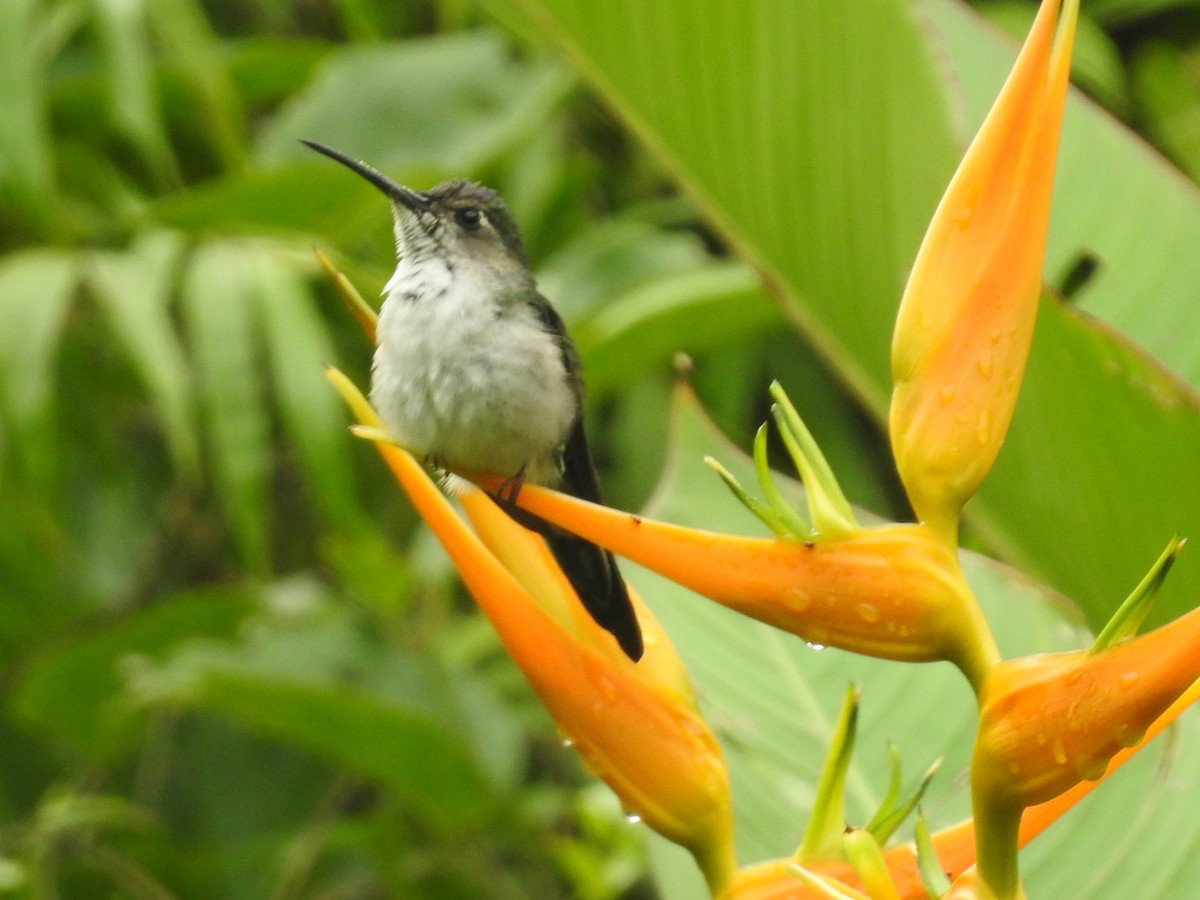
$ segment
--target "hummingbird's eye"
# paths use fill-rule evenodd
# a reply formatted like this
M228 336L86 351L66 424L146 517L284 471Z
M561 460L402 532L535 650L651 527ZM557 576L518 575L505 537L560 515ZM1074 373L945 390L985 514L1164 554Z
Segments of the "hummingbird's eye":
M480 226L483 220L483 214L479 209L472 207L467 207L458 210L455 215L456 222L466 231L476 231Z

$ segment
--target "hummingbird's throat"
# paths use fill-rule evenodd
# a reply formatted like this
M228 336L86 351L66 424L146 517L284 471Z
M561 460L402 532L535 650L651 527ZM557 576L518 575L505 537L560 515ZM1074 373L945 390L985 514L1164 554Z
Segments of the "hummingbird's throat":
M394 231L399 255L413 259L423 259L439 254L443 249L439 234L441 230L441 222L435 215L418 212L399 207L394 207Z

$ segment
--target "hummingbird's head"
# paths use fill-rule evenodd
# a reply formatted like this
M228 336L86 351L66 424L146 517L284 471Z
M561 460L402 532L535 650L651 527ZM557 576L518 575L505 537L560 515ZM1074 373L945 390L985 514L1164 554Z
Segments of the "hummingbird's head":
M496 270L525 271L527 266L523 247L515 222L497 192L480 184L463 180L446 181L425 192L418 192L397 183L369 165L320 143L304 140L304 144L346 166L374 185L392 201L398 253L418 260L438 256L446 260L467 261Z

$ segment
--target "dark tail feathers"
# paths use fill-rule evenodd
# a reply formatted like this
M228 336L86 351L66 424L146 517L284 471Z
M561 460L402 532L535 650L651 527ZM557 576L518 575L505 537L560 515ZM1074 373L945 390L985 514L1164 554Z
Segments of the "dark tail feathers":
M560 567L576 591L582 603L596 623L613 635L626 655L635 662L641 658L644 649L640 628L624 581L611 553L583 539L542 523L542 527L535 529L543 536Z

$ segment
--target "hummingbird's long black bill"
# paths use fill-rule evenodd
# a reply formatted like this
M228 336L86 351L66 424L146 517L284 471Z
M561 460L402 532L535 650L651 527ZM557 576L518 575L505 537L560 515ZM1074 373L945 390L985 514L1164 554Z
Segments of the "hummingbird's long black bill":
M369 182L391 199L414 211L427 211L430 207L430 202L424 195L397 183L367 163L355 159L335 149L321 143L301 138L301 143L347 167Z

